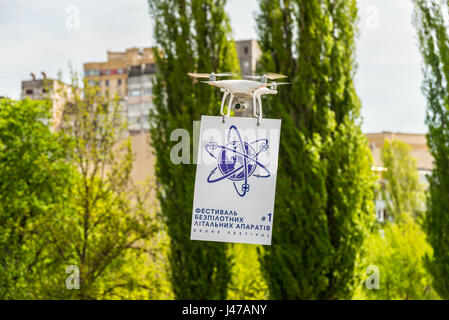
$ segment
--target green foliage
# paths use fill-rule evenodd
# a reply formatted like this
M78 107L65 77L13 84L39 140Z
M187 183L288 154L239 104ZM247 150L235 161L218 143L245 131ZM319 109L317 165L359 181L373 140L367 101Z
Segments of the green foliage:
M129 139L118 139L123 124L119 118L120 108L118 101L101 98L97 88L86 86L83 91L74 84L73 95L65 110L66 116L62 131L55 133L50 128L49 102L43 101L21 101L1 100L0 115L0 299L100 299L171 298L170 286L165 279L164 250L167 246L166 234L159 224L154 205L154 188L148 183L134 185L129 178L133 159ZM67 266L77 266L80 271L80 290L70 290L66 287L68 276Z
M63 223L57 228L49 225L58 256L69 264L78 266L80 270L80 289L68 291L62 285L53 290L61 289L60 297L81 299L98 299L148 297L148 281L138 281L150 263L148 253L151 249L149 241L158 231L154 208L149 204L151 189L149 185L140 188L132 183L130 176L133 158L130 139L122 137L125 124L121 117L121 105L117 99L111 99L100 96L98 87L90 87L85 81L83 90L74 90L74 96L66 108L62 132L72 139L73 151L70 158L78 170L71 182L71 199L67 204L69 215L62 212L55 217ZM78 87L75 81L73 87Z
M432 289L431 282L431 278L424 266L423 258L426 254L431 256L432 250L426 240L425 234L417 223L409 215L404 215L399 223L387 223L382 233L377 230L370 236L367 245L367 255L366 259L368 264L377 266L379 269L379 289L367 289L364 282L363 282L359 298L385 300L414 300L437 299L438 297Z
M382 149L383 166L388 169L381 174L385 185L383 195L387 202L388 213L394 217L394 222L385 222L381 229L375 227L367 242L365 263L379 267L380 289L367 289L364 280L359 290L357 298L378 299L434 299L438 297L431 287L431 278L424 266L423 258L427 255L432 256L432 251L419 224L421 220L424 194L424 189L419 185L416 161L410 154L411 148L405 143L398 140L386 140Z
M52 132L45 123L50 117L48 103L27 100L19 101L4 99L0 101L0 290L0 299L33 299L42 294L43 286L52 286L52 273L60 271L64 274L64 269L57 270L58 263L52 257L53 246L50 240L51 236L47 227L49 221L59 224L54 218L68 198L68 181L71 175L71 168L66 162L66 153L59 135Z
M258 254L257 249L261 246L242 244L233 244L230 246L234 257L235 262L232 269L232 281L229 287L228 299L233 300L258 300L267 299L269 296L268 288L260 269L260 264L258 260Z
M387 138L382 149L382 160L386 171L382 171L382 178L387 182L383 191L383 199L386 199L388 213L391 213L394 219L398 221L402 215L407 214L416 218L421 216L423 212L424 202L424 192L423 187L419 182L419 177L417 171L417 163L416 159L410 156L411 147L407 144L396 139L390 142Z
M151 129L151 144L157 156L156 165L157 182L160 187L158 197L170 239L170 249L171 281L176 299L211 299L226 298L231 266L226 243L190 241L190 227L192 210L195 169L194 165L177 165L171 162L170 150L174 143L169 139L172 131L179 128L187 130L190 135L190 145L192 145L192 121L197 120L204 114L217 114L219 107L219 93L211 88L194 82L186 73L194 71L207 72L239 71L234 42L230 38L231 31L228 18L224 10L226 0L149 0L149 10L154 23L154 36L159 49L155 51L159 71L153 88L155 111L150 115Z
M279 89L279 94L270 98L266 104L267 116L283 119L281 136L275 212L276 217L273 232L273 245L266 248L262 258L262 266L270 291L271 297L277 299L343 299L351 297L359 277L356 273L357 263L368 228L374 219L372 204L373 196L373 176L370 168L371 158L366 139L361 131L359 116L360 103L354 89L354 38L357 15L356 1L335 0L323 2L302 0L290 1L259 0L261 11L257 18L259 40L263 54L261 64L262 70L287 74L292 87Z
M449 11L449 6L447 2L439 0L414 0L415 7L414 20L418 35L420 50L424 61L423 70L424 75L423 92L427 99L427 106L426 123L428 127L427 139L430 152L434 159L435 166L429 179L429 197L427 201L427 213L425 219L424 228L434 252L433 257L427 256L427 267L433 277L433 287L443 299L449 299L449 234L448 230L449 220L449 108L448 80L449 76L449 39L447 31L448 25L444 18Z

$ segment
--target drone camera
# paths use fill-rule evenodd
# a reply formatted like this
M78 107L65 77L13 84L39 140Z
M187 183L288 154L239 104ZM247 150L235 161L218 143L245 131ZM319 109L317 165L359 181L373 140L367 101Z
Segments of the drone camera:
M235 103L234 106L233 106L236 112L242 112L246 110L247 108L247 106L245 102L243 101L239 101Z

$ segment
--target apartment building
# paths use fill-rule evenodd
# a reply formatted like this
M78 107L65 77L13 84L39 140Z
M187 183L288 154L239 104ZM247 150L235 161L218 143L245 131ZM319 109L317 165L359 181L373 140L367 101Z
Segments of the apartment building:
M107 61L103 62L90 62L84 64L84 75L89 84L99 86L101 94L112 98L118 96L122 102L124 107L124 113L127 118L129 132L132 134L147 131L149 127L147 118L152 105L152 78L156 69L153 48L131 48L121 52L107 51Z
M43 78L37 79L35 74L31 73L32 79L22 81L21 86L21 99L28 98L34 100L41 100L50 99L52 106L52 129L56 130L60 128L62 120L65 105L69 100L73 98L73 88L59 80L51 79L47 78L46 72L41 72Z

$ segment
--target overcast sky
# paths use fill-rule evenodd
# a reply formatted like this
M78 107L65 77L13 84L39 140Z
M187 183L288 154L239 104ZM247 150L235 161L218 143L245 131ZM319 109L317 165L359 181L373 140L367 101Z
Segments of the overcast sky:
M77 71L82 71L82 62L105 61L107 50L121 50L132 47L145 47L153 45L152 34L152 24L148 13L146 0L0 0L0 94L19 99L21 80L30 78L29 72L39 74L43 69L51 77L55 77L59 69L67 73L69 61ZM412 0L359 0L360 22L360 35L357 41L357 53L358 70L356 78L356 86L358 94L362 101L363 128L365 132L375 132L384 130L421 133L427 131L424 123L425 109L425 101L421 93L421 59L417 48L415 32L411 22L412 14ZM257 0L228 0L227 10L230 16L235 40L256 38L254 15L258 8ZM79 21L74 17L79 13Z

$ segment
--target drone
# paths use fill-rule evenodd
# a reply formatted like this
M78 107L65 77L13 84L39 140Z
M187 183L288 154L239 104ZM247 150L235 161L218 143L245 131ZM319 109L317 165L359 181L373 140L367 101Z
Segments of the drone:
M262 117L262 103L261 96L269 94L277 94L277 86L280 85L290 84L283 82L268 82L268 80L273 80L287 78L287 76L275 73L267 73L263 75L244 75L241 77L253 80L237 79L217 80L217 77L229 77L235 75L232 73L188 73L189 76L193 78L205 78L209 81L201 81L201 82L218 87L223 94L220 111L220 113L223 117L223 122L225 116L229 117L232 106L236 112L242 112L247 110L247 106L252 102L253 108L253 116L258 119L258 124ZM224 108L226 101L228 99L227 115L224 114Z

